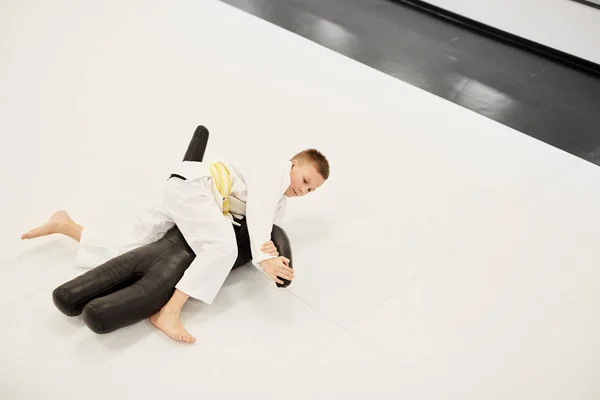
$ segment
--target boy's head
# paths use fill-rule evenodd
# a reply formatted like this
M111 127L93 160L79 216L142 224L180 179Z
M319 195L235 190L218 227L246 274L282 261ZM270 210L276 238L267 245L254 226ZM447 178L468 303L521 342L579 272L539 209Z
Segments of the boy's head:
M289 186L285 193L286 197L294 197L303 196L315 190L322 185L329 176L329 163L325 156L316 149L308 149L297 154L291 159L292 167L290 174L291 181Z

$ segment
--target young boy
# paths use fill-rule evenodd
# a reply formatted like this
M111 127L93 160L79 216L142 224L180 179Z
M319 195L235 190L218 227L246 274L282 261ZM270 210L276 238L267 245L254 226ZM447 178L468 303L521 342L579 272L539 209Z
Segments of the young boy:
M76 223L65 211L58 211L44 224L24 234L21 239L30 239L51 234L60 233L72 238L82 244L77 254L76 262L79 267L92 268L130 250L158 240L173 226L177 226L196 256L177 285L173 296L161 310L150 318L153 325L175 340L191 343L196 340L180 323L180 311L189 297L211 304L231 269L237 257L237 246L232 223L246 217L254 266L262 270L275 282L283 283L277 276L290 280L294 278L294 272L288 265L289 260L278 255L270 238L273 223L279 225L285 212L287 198L304 196L320 187L329 178L329 163L325 156L317 150L309 149L296 154L291 160L281 163L269 162L253 163L250 168L223 162L213 163L184 161L167 182L161 203L142 215L125 240L115 244Z

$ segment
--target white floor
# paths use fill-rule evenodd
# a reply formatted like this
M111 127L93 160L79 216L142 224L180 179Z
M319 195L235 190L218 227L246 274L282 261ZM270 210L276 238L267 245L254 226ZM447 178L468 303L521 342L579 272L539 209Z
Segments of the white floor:
M3 228L0 232L0 399L157 399L178 397L212 399L532 399L600 399L600 312L596 311L600 300L600 168L346 58L217 1L148 2L10 1L0 4L0 113ZM55 236L22 243L20 234L46 219L56 209L65 208L83 225L121 226L157 194L173 165L179 162L196 125L205 124L212 134L206 158L260 157L271 153L287 157L303 147L318 147L331 159L332 176L320 192L293 202L286 228L293 242L297 278L287 290L278 289L250 267L234 272L212 307L190 301L184 311L184 324L199 339L193 346L174 342L144 321L108 335L95 335L77 318L65 318L52 305L51 290L82 271L73 266L77 243Z

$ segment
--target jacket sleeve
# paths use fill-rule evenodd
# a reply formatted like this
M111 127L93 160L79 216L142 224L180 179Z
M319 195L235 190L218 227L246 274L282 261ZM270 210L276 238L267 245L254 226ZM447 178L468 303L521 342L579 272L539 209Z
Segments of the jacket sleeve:
M274 220L274 224L282 228L284 228L283 223L284 225L284 220L286 215L287 209L287 202L285 197L283 197L278 204L275 215Z
M263 244L271 239L272 228L277 215L278 218L282 216L281 204L285 203L281 201L285 190L285 172L280 168L276 168L254 167L247 183L248 189L246 207L246 216L252 256L252 262L256 268L261 269L260 262L274 257L260 251L260 249Z

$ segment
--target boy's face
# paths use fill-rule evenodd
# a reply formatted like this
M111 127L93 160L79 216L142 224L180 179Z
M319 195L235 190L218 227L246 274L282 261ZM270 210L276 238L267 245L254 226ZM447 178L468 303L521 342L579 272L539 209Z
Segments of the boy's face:
M300 163L296 160L292 160L292 168L290 172L290 176L291 180L290 185L284 194L287 197L298 197L303 196L315 190L323 184L324 180L313 165L309 163Z

